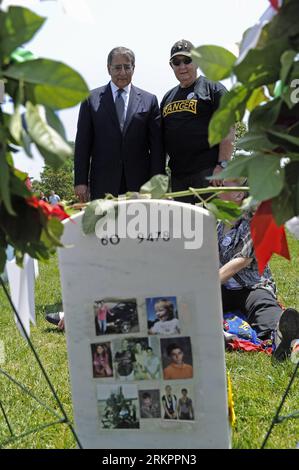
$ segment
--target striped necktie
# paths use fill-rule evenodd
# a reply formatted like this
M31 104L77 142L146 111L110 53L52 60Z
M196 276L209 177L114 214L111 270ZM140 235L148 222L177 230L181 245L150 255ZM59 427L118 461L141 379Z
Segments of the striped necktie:
M124 114L125 109L125 105L124 100L122 96L122 93L125 91L122 89L118 89L117 91L117 95L115 101L115 105L118 118L121 130L122 132L123 130L125 118Z

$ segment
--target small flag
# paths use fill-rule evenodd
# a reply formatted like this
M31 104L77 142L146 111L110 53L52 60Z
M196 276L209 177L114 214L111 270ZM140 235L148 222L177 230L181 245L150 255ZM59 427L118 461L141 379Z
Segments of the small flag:
M6 263L6 267L10 290L11 298L15 308L16 309L28 336L30 335L30 322L35 323L35 304L34 297L35 281L34 264L33 259L26 254L24 258L23 269L17 266L15 258ZM25 337L23 330L17 318L15 317L16 324L22 336Z
M230 374L231 373L227 372L227 385L228 401L228 405L229 421L232 428L235 426L236 422L236 417L234 409L234 403L233 398L232 385L231 381Z
M251 234L254 246L255 253L258 264L259 273L262 274L273 253L275 253L290 260L290 256L288 248L284 226L277 226L272 213L272 203L271 199L266 201L262 202L252 219L250 224L251 230Z
M271 5L275 10L279 10L279 9L281 6L283 2L283 0L269 0L271 4Z

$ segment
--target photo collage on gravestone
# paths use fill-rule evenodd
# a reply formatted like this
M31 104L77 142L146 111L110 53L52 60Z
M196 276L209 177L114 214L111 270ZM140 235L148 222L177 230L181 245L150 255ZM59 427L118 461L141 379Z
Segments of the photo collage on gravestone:
M186 332L186 319L180 310L178 298L174 296L131 298L104 298L93 301L91 320L95 339L90 343L91 371L92 377L95 381L100 428L108 430L119 429L152 429L157 429L157 424L171 420L181 424L185 421L191 422L195 420L194 412L193 361L190 329Z

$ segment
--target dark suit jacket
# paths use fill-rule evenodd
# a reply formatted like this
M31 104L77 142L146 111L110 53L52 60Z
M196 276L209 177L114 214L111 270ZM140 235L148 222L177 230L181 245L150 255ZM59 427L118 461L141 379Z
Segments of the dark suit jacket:
M165 173L165 155L163 149L161 131L161 121L158 103L155 96L132 85L123 133L121 132L112 95L110 83L108 85L92 90L88 99L82 103L80 108L75 146L75 185L90 184L91 199L103 197L105 193L111 193L118 196L123 170L125 176L127 189L131 191L138 191L142 185L154 175Z

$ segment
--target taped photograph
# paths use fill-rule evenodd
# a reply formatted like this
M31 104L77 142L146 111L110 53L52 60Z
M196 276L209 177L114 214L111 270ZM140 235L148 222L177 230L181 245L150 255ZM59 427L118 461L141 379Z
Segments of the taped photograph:
M101 428L106 429L135 429L140 427L139 421L138 396L137 386L133 384L113 385L101 385L103 384L97 386L97 394L99 415L100 417Z
M118 298L106 298L94 301L94 314L96 335L119 334L125 334L133 332L139 332L137 301L133 298L128 299Z
M161 339L162 362L163 368L163 378L166 380L187 379L193 377L193 365L191 343L190 337L178 337L174 338L169 338Z
M114 352L113 361L116 378L122 380L148 380L159 379L161 376L161 359L158 338L148 338L127 338L120 340L113 340L113 350Z
M154 335L173 335L180 334L180 326L178 317L177 302L176 297L168 297L160 297L146 298L146 306L148 326L148 333Z

